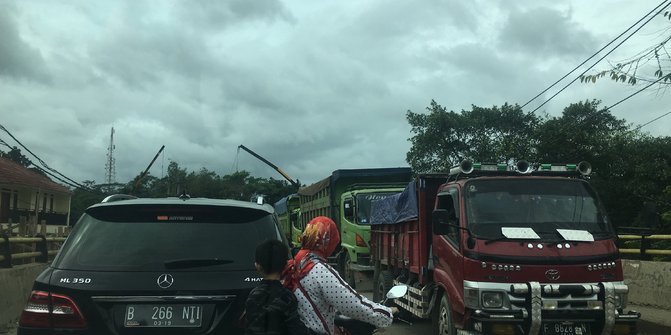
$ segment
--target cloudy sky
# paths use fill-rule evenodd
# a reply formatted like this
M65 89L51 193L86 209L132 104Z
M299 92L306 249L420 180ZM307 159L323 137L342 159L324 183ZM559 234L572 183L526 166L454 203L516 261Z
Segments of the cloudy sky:
M142 171L163 144L166 150L150 171L160 177L171 160L191 171L205 167L222 175L245 169L260 177L282 178L279 174L245 152L237 153L238 144L244 144L304 183L314 182L338 168L403 167L411 135L405 116L407 110L422 112L432 99L451 110L525 102L577 65L659 4L660 0L568 1L438 1L342 1L218 0L196 1L159 0L99 1L0 0L0 123L44 161L72 179L104 182L106 153L112 126L115 130L116 181L126 182ZM605 79L592 85L576 83L538 111L558 116L567 104L587 99L600 99L608 106L639 89ZM637 126L669 111L669 94L642 93L613 109L613 114ZM616 64L668 36L669 21L660 15L605 60ZM642 129L656 136L669 136L671 115ZM7 134L0 132L0 140L17 145ZM533 110L543 98L524 109ZM606 61L596 68L606 69Z

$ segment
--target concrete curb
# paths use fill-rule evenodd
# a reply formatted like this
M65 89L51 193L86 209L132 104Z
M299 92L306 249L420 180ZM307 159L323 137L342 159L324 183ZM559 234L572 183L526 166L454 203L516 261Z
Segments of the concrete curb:
M652 324L663 327L668 328L671 334L671 318L668 316L671 316L671 311L664 309L654 307L629 304L626 309L636 311L641 313L641 317L640 322Z

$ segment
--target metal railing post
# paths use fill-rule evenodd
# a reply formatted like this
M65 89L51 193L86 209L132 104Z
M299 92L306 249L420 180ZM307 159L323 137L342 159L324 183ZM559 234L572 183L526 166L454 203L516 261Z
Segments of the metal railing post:
M46 237L43 235L38 235L37 237L41 238L41 242L36 242L36 247L37 251L41 253L41 255L35 259L37 262L46 263L48 262L48 247Z
M650 249L651 245L651 243L650 239L646 239L646 236L642 235L644 236L641 236L640 256L642 260L651 260L651 255L647 254L646 251Z
M11 268L12 266L11 247L9 239L9 235L3 233L2 237L3 241L1 251L2 251L1 256L2 254L4 260L0 261L0 267L7 268Z

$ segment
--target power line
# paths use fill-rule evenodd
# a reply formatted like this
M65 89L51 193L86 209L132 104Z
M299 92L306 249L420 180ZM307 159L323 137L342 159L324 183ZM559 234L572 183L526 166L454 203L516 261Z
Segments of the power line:
M655 15L649 17L646 21L630 34L626 37L608 52L600 58L594 63L579 75L572 80L549 98L533 110L532 109L532 113L536 112L539 109L565 90L565 89L576 81L619 47L641 29L655 17ZM654 12L661 6L669 0L662 1L663 2L650 12L646 14L643 18L633 25L632 27L637 24L651 13ZM525 106L532 101L542 94L548 90L546 89L524 105ZM665 6L658 10L658 14L669 6L671 3L667 3ZM566 76L559 80L560 81L574 71L575 69L568 74ZM631 27L622 33L625 34ZM587 60L587 61L595 56L595 54Z
M5 146L11 150L12 149L13 149L10 145L5 142L4 140L0 139L0 144L1 144Z
M91 190L66 176L61 173L55 169L50 167L40 158L19 141L12 133L1 124L0 125L0 129L5 132L24 149L34 157L38 160L38 162L44 166L44 167L52 172L57 174L66 179L79 188L91 191ZM38 165L32 164L36 166Z
M626 97L620 100L614 104L605 108L610 110L612 108L627 100L637 94L647 89L660 81L666 77L660 77L660 78L650 83L644 87Z
M613 43L637 25L649 15L654 12L668 0L664 0L659 5L649 12L612 40L585 60L563 76L552 84L539 93L520 107L523 108L543 94L552 88L567 77L589 61L604 50Z
M79 188L89 192L97 194L98 192L95 191L87 188L82 188L69 182L68 181L61 178L33 163L30 159L26 158L27 162L28 162L29 166L31 165L36 169L53 178L71 187L75 188ZM4 141L5 140L0 139L0 143L10 149L14 149L15 148L11 146Z
M632 132L636 131L643 127L652 123L670 114L671 114L671 111L668 112L651 120L639 126L632 130Z

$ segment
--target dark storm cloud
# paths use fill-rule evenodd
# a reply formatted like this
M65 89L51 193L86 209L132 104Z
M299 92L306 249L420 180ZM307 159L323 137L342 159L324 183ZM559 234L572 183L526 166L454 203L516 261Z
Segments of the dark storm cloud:
M17 12L13 6L9 4L0 4L0 76L5 76L40 81L44 81L48 80L45 64L41 54L38 50L24 41L21 37L16 26L17 24Z
M235 164L256 177L282 178L276 171L245 152L237 153L237 145L244 144L303 182L315 182L336 169L403 166L411 134L405 111L423 112L432 98L451 111L526 100L593 51L594 36L602 36L612 28L612 18L628 14L609 13L607 21L593 13L618 6L599 5L591 12L592 5L539 0L521 2L428 0L424 2L390 1L340 2L260 0L204 1L167 0L94 1L80 0L74 6L44 1L14 1L21 15L12 13L0 20L2 31L2 53L8 40L22 53L33 52L33 57L43 57L54 85L37 85L27 80L17 81L9 74L0 72L0 111L17 111L9 117L0 114L1 121L49 163L75 179L102 180L110 127L115 127L117 181L127 181L143 170L161 145L167 147L150 172L159 177L171 159L193 172L205 167L220 174L233 172ZM590 98L599 98L622 87L598 85L573 88L545 107L558 113L569 103ZM12 56L14 61L32 57Z
M209 49L205 47L202 38L181 30L173 26L154 26L151 30L139 29L135 27L127 27L114 31L100 44L93 47L90 52L95 65L108 75L122 80L125 84L135 87L141 87L145 84L155 84L169 74L192 78L197 78L205 74L212 74L220 69L223 64L218 64L209 53Z
M177 17L182 18L187 25L213 30L220 30L234 23L243 21L266 20L271 22L279 19L284 20L293 21L292 16L281 2L277 0L257 0L253 1L245 0L231 0L227 1L215 0L205 0L203 1L181 1L175 7L175 13Z
M523 10L513 7L504 26L501 31L499 47L503 52L521 53L543 57L564 57L581 56L591 53L599 47L594 36L584 28L581 22L576 22L569 13L564 13L551 8L535 8L527 10Z

